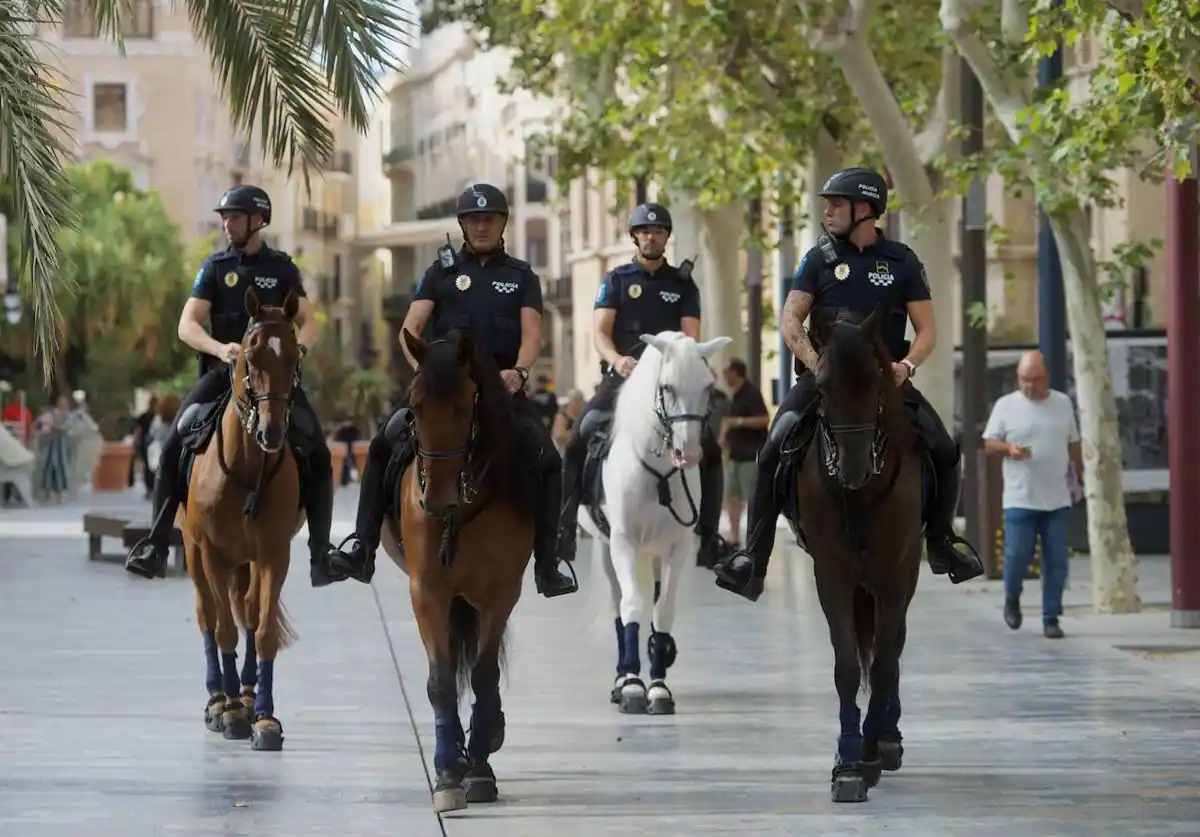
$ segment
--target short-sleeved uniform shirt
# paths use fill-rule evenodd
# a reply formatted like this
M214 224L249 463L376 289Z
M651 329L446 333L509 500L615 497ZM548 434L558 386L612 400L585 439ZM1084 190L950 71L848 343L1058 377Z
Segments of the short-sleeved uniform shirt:
M639 335L681 330L683 317L701 318L699 291L693 280L680 274L675 266L664 264L651 274L635 260L612 269L602 280L594 304L595 310L608 309L616 311L612 338L617 351L623 355L637 357L646 348ZM607 364L602 364L602 370L607 371Z
M1050 511L1068 507L1072 504L1068 478L1070 463L1068 444L1080 441L1073 403L1068 395L1052 389L1044 399L1032 400L1019 391L1003 395L994 405L983 434L984 438L1019 444L1028 449L1029 458L1024 460L1003 459L1003 507Z
M445 268L437 261L429 267L418 284L414 299L434 302L433 329L436 337L443 337L452 330L463 331L487 347L501 370L516 367L521 341L521 309L543 312L543 300L540 279L527 262L505 254L492 257L483 262L465 249L457 254L455 267Z
M232 248L209 256L194 279L191 296L211 303L210 325L212 338L220 343L241 342L250 321L245 305L246 292L252 288L262 305L282 307L289 293L299 298L307 297L299 270L289 255L283 252L263 247L251 255ZM209 355L202 354L199 359L201 376L221 362Z
M914 251L903 243L887 239L880 233L875 243L861 251L854 244L829 237L822 237L833 247L834 259L829 259L818 244L805 254L794 277L791 290L811 294L814 299L812 315L813 319L835 315L838 310L848 310L865 317L877 310L880 317L880 334L885 345L896 362L907 354L905 335L908 320L907 305L911 302L931 299L925 268Z

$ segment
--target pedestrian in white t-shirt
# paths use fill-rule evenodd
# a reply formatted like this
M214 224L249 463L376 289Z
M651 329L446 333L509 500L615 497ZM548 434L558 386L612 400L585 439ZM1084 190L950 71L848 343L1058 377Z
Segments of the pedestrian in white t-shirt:
M1063 638L1059 620L1069 561L1068 531L1072 501L1071 469L1074 465L1076 479L1082 480L1080 440L1073 404L1066 394L1049 388L1044 358L1039 351L1025 353L1018 366L1018 390L997 400L983 434L986 451L1003 455L1003 504L1005 520L1004 578L1006 597L1004 616L1006 624L1015 631L1022 625L1020 598L1023 578L1033 557L1035 541L1039 535L1042 543L1043 629L1046 638Z

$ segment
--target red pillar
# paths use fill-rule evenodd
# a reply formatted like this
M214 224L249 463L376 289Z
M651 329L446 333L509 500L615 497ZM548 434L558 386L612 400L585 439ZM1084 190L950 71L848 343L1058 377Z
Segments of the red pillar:
M1168 173L1166 180L1167 221L1166 256L1168 299L1167 343L1168 347L1168 421L1171 573L1172 605L1171 625L1180 628L1200 628L1200 364L1195 361L1200 346L1200 190L1196 176L1196 158L1193 150L1193 175L1181 183Z

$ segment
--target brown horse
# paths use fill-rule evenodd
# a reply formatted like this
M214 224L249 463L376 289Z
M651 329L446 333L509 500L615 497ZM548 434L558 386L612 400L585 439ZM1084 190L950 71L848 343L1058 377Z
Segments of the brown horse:
M279 598L290 564L291 542L304 522L298 468L288 442L290 410L301 356L294 323L299 301L289 293L282 308L262 306L252 288L246 292L246 309L251 318L232 372L232 395L216 423L215 438L196 456L190 475L186 510L181 512L188 569L197 591L197 622L204 638L209 699L205 709L205 725L231 739L250 739L255 750L281 750L283 728L273 713L273 665L278 652L296 639ZM245 631L246 649L240 676L237 666L238 627Z
M537 483L535 469L515 442L515 416L499 371L491 357L466 334L427 342L404 330L403 338L418 367L409 390L415 460L399 480L398 516L386 522L382 546L409 578L412 605L429 662L427 692L434 711L436 738L434 761L437 776L432 805L439 813L498 799L496 779L488 758L503 745L505 728L499 687L507 622L521 594L523 577L533 549ZM474 693L469 740L465 739L457 705L468 681Z
M797 491L798 525L812 554L817 593L828 623L835 654L834 678L840 704L840 732L831 789L834 802L862 802L885 770L899 770L901 759L899 668L906 635L906 614L919 577L922 540L922 467L915 428L893 376L890 358L877 334L878 317L874 313L861 323L840 319L816 335L822 346L816 380L819 396L816 443L810 445L799 468ZM871 694L866 719L861 725L856 692L869 684Z

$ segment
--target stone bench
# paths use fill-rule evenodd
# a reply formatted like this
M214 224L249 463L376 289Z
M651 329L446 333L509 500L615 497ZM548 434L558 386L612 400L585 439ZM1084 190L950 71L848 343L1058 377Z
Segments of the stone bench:
M90 513L83 516L83 528L89 539L88 560L95 561L124 562L129 549L149 534L150 527L149 523L136 523L124 518L104 514ZM167 573L186 574L186 564L183 546L182 534L178 527L173 527L170 540L171 550L171 558ZM105 537L120 541L125 551L119 555L102 552L102 541Z

